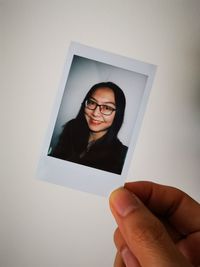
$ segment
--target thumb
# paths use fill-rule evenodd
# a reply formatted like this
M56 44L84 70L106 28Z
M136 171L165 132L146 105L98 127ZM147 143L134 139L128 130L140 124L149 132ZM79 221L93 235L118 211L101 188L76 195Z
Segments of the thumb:
M155 267L153 266L172 267L178 266L187 267L191 267L191 266L177 249L175 245L169 236L163 225L157 217L153 215L137 197L132 193L126 189L120 188L112 193L110 197L110 204L111 210L114 216L124 240L127 245L129 249L136 258L142 267Z

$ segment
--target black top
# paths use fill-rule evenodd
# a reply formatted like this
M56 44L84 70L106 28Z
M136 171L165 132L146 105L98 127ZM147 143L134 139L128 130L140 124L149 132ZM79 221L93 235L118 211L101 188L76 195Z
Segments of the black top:
M50 154L49 156L51 156L65 160L80 164L114 173L121 174L126 154L128 148L122 144L118 138L113 139L111 142L105 142L104 137L103 137L95 142L91 143L84 149L80 149L80 144L79 140L75 140L74 136L78 134L75 134L73 125L74 123L74 119L66 124L61 135L57 145ZM81 138L81 133L79 133L79 138Z

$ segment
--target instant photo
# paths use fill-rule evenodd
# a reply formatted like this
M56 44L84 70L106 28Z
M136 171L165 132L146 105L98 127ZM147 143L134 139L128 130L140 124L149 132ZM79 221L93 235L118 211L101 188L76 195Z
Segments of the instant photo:
M121 186L125 181L133 154L137 138L154 78L156 67L154 65L117 55L76 43L71 43L54 107L42 150L37 173L37 177L42 180L83 191L106 196L115 188Z

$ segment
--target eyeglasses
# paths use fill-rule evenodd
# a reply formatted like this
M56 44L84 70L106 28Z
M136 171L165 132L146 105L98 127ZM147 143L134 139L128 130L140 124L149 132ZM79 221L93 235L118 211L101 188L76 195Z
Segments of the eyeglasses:
M96 110L97 107L99 107L100 112L104 115L111 115L116 109L110 106L104 104L100 105L95 102L94 100L90 99L89 99L85 101L85 107L91 110Z

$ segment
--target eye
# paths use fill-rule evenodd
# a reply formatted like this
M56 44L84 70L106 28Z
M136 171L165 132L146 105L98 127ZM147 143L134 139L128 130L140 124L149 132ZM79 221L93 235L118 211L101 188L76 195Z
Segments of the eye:
M114 108L107 105L102 105L102 110L105 111L113 111L114 109Z
M91 99L88 99L87 102L87 106L96 106L96 102Z

